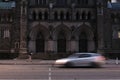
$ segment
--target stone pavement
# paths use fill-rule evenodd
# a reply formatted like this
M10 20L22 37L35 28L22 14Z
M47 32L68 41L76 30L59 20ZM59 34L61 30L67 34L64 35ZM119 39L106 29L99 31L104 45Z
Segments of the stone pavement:
M31 62L26 59L12 59L14 60L10 59L12 60L0 60L0 65L53 65L55 60L43 60L37 59L33 59ZM120 66L120 60L108 60L107 59L106 64L117 64L118 65L119 64Z
M26 60L28 59L12 59L14 60L10 59L12 60L0 60L0 65L53 65L54 61L55 60L46 60L34 59L31 61Z

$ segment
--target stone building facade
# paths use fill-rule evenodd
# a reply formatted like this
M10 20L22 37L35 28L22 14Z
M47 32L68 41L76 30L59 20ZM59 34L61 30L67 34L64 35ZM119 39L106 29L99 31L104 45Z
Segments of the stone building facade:
M104 0L0 0L0 11L1 9L0 16L0 54L6 56L11 57L11 55L15 54L19 57L23 57L27 53L32 51L34 54L33 56L36 58L41 58L46 57L48 58L52 56L58 57L58 54L60 57L64 57L64 55L68 55L73 53L76 52L96 52L104 54L111 54L109 55L117 54L117 57L120 51L120 23L119 25L120 19L120 10L119 12L120 6L119 1L118 1L114 3L112 1Z

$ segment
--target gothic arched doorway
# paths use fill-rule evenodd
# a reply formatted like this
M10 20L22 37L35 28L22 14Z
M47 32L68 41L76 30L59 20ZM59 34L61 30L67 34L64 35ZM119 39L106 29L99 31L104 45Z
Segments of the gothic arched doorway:
M40 32L38 32L36 39L36 52L44 52L44 51L45 47L44 49L45 45L45 42L43 34Z
M64 32L62 31L60 31L58 35L57 44L57 52L66 52L66 37Z
M81 34L79 36L79 52L87 52L88 50L88 43L87 34L85 32L81 32Z

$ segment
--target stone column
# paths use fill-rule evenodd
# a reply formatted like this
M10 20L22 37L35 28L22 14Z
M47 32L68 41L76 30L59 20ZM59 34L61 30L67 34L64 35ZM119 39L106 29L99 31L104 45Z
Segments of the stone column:
M19 53L27 53L27 2L24 0L22 0L21 3L21 9L20 22L20 48Z
M71 40L71 52L74 53L72 52L77 52L78 50L78 46L76 40Z
M49 53L54 52L54 48L52 47L54 47L54 43L53 40L48 40L47 46L47 50Z

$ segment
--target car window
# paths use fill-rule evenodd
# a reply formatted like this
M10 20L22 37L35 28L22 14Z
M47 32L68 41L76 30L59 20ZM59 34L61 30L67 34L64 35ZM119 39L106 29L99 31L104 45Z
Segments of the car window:
M68 57L70 58L78 58L79 56L79 54L73 54Z
M91 55L89 54L81 54L80 53L79 58L91 57Z

